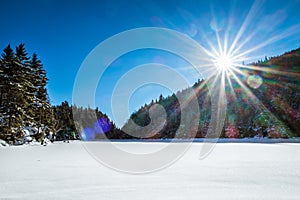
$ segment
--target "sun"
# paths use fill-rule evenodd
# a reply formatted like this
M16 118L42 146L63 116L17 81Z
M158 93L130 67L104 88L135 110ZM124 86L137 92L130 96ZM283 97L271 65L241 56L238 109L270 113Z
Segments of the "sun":
M214 61L215 66L221 71L226 71L232 67L233 65L233 58L231 56L227 55L221 55L217 57L216 57Z

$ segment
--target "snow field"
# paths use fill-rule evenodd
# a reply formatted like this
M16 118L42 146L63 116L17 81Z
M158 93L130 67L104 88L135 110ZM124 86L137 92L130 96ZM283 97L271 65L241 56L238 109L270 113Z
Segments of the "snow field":
M158 199L265 199L300 199L300 144L294 143L265 144L249 143L219 143L212 153L202 161L198 159L202 143L193 143L191 147L183 157L168 168L154 173L139 175L124 174L105 167L92 158L79 141L67 143L57 142L48 146L34 145L13 146L0 148L0 199L112 199L147 199L151 200ZM143 148L143 143L127 142L116 144L126 149ZM166 145L165 143L147 143L147 152L151 146L155 149L159 149Z

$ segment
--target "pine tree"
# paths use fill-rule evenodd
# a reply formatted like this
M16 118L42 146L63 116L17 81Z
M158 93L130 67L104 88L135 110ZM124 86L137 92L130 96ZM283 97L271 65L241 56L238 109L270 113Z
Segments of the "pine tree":
M1 112L4 116L3 125L3 131L5 135L4 138L11 141L15 141L22 136L22 129L24 112L23 107L25 103L23 96L23 92L22 83L24 75L22 73L22 65L16 61L16 58L13 49L8 45L4 50L2 55L3 69L3 73L2 104L2 108Z
M4 114L3 97L4 95L3 94L5 86L5 82L4 84L5 79L4 68L3 63L1 58L0 60L0 138L4 137L3 134L4 130L3 132L5 121Z
M34 92L35 92L33 84L35 78L30 67L30 61L29 63L30 58L26 55L28 55L25 49L25 45L24 44L20 44L20 45L16 47L16 62L20 65L22 66L22 72L23 78L21 86L22 86L23 91L24 103L23 107L25 111L25 114L23 118L24 123L27 124L33 120L34 116L34 114L31 105L34 99Z
M32 82L34 89L34 97L33 101L31 105L31 108L34 113L34 120L38 128L38 134L39 134L41 138L43 138L45 133L50 131L53 127L53 111L51 106L50 103L46 86L48 82L48 78L46 76L46 72L43 68L43 66L41 62L38 58L36 53L34 53L30 61L30 66L32 73L33 80Z

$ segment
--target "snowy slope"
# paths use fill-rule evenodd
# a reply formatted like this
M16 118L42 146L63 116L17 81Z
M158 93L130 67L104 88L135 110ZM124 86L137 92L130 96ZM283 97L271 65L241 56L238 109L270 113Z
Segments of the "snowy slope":
M56 143L46 146L29 145L0 148L0 199L118 199L128 199L132 200L141 199L153 200L158 199L259 199L300 199L300 144L287 144L281 143L277 144L235 143L224 143L218 144L210 156L203 160L197 160L202 143L194 143L188 152L177 162L170 167L158 172L144 175L133 175L123 174L104 167L92 158L84 149L80 142L73 142L69 143ZM142 143L128 143L118 143L122 148L127 149L141 148ZM147 143L154 149L160 149L166 143Z

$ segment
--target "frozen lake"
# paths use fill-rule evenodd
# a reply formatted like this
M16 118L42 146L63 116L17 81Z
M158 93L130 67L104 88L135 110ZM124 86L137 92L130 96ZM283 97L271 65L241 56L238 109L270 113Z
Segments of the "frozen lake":
M151 200L158 199L244 199L300 199L300 144L292 143L264 144L250 143L219 143L211 154L203 160L198 159L202 143L194 143L184 156L170 167L154 173L138 175L133 175L117 172L102 165L90 156L79 141L67 143L55 143L47 146L31 145L0 148L0 199L110 199L128 199L132 200L139 199L147 199ZM136 143L126 142L117 144L124 149L135 150L146 146L155 149L159 149L168 144L162 143Z

